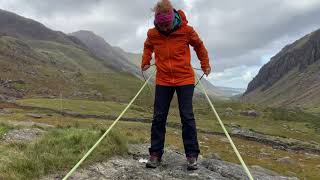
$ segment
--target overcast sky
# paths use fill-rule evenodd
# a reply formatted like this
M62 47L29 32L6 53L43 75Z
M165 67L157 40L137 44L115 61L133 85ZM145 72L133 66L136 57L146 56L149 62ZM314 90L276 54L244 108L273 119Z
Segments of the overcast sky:
M172 0L175 8L184 10L191 25L196 29L208 49L213 72L208 78L214 85L242 88L246 88L248 83L258 72L262 65L268 62L270 58L278 52L286 45L315 30L320 28L320 0L314 0L202 0ZM157 1L153 0L42 0L0 0L0 8L39 21L52 29L69 33L80 30L90 30L101 36L111 45L120 47L127 51L141 53L146 35L147 29L153 26L153 14L151 9ZM195 67L200 65L197 59L193 59Z

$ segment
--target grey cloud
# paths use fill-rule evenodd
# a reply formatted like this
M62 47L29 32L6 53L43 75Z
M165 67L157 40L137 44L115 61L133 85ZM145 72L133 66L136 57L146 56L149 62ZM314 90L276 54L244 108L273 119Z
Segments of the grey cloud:
M193 25L205 43L210 55L211 62L214 67L214 72L225 72L224 70L233 68L244 65L247 67L254 66L261 66L261 57L267 54L273 54L279 51L285 45L320 27L320 2L315 0L306 1L296 0L258 0L228 0L224 1L216 0L195 0L189 1L173 0L174 6L178 9L184 9L191 25ZM153 16L151 9L157 1L143 0L132 0L128 1L120 0L58 0L54 1L48 0L14 0L10 1L4 0L0 0L0 8L15 12L41 22L53 29L63 31L68 33L82 29L93 31L105 38L106 41L115 46L119 46L128 51L142 52L142 50L147 28L153 26L152 20ZM137 34L137 30L144 26L143 33ZM193 62L197 65L199 64L194 55Z
M292 37L292 40L303 33L309 32L320 24L320 4L304 9L297 9L292 7L284 1L273 0L267 1L240 1L221 1L213 0L209 1L201 0L196 2L191 12L191 21L195 23L208 47L209 51L219 60L222 60L216 64L223 66L221 69L229 67L230 68L244 63L248 65L259 65L259 59L253 56L244 61L242 57L251 55L253 51L259 50L263 52L272 43L285 36ZM192 16L199 17L192 19ZM232 59L232 63L227 59Z
M31 1L17 0L9 1L0 0L0 9L2 5L10 11L32 18L41 22L55 30L60 30L68 33L82 29L93 31L102 36L111 44L117 46L122 45L124 49L137 52L141 51L145 37L136 37L136 31L139 26L143 25L151 27L154 24L148 19L153 18L153 13L151 10L157 1L141 0L122 1L118 0L58 0L54 1L48 0L35 0ZM179 0L173 0L173 5L177 8L185 8L185 4ZM140 47L137 47L137 42L140 42Z

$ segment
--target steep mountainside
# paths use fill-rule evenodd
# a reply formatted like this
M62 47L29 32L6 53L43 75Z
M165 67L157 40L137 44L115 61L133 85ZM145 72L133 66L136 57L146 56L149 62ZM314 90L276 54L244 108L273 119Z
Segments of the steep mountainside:
M109 66L117 70L128 72L138 75L140 75L139 72L140 72L138 68L127 58L126 53L122 49L113 47L109 44L101 37L97 35L90 31L86 31L82 30L70 34L70 35L75 37L80 40L87 46L92 53L94 55L99 58L103 60L102 62L108 66Z
M320 104L320 30L311 33L291 44L286 46L265 65L261 68L257 76L250 82L246 91L242 99L246 101L265 104L276 105L294 106L313 107Z

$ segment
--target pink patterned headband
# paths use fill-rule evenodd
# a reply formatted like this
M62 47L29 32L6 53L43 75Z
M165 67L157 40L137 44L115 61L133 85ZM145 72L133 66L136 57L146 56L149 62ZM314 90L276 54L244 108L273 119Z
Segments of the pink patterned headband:
M158 24L166 24L172 22L174 18L174 14L173 10L165 13L161 12L162 13L157 13L155 16L155 23Z

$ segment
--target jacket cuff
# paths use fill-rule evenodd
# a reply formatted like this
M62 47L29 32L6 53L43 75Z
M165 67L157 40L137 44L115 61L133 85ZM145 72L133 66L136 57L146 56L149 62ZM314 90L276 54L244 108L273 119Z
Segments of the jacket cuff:
M204 64L206 65L201 65L201 69L204 71L208 68L212 67L209 65L211 64Z
M141 68L142 68L146 65L150 65L150 62L143 60L142 59Z

